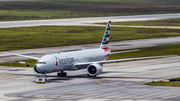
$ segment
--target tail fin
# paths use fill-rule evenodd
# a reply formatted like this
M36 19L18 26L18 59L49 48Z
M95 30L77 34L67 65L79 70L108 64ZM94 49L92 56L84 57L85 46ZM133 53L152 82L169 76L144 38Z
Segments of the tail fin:
M108 49L108 45L109 39L110 29L111 21L109 21L106 29L104 35L100 48L104 49Z

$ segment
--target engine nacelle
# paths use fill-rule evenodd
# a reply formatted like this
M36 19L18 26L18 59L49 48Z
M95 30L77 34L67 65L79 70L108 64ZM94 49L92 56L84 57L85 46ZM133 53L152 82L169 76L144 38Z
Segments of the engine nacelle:
M92 64L88 66L87 69L89 75L91 76L95 76L101 73L102 71L102 66L98 64Z

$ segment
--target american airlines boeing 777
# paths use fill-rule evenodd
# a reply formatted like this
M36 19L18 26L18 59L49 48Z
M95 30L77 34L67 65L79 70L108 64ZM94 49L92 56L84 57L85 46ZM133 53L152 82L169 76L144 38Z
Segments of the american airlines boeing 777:
M69 52L65 52L57 54L51 54L40 57L42 58L17 54L13 53L8 53L4 52L2 53L8 54L20 56L25 57L32 59L38 60L34 67L34 71L39 74L45 74L55 72L60 72L56 75L60 76L64 76L68 75L63 71L74 70L87 69L87 76L90 77L94 77L101 73L102 71L102 65L106 63L115 62L125 61L129 60L146 59L150 58L167 57L165 56L148 57L132 58L122 59L110 60L106 60L111 54L114 54L128 52L139 51L137 50L132 50L126 51L114 52L112 53L111 50L108 49L109 36L110 32L110 27L111 21L109 21L103 38L101 43L100 48L94 49L85 49L78 51Z

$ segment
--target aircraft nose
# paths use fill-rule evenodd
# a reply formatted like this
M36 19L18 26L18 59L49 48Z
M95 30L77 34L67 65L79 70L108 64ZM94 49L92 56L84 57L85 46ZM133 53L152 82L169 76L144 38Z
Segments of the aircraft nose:
M34 71L37 73L44 73L44 71L43 66L36 64L34 67Z
M41 73L36 64L34 67L34 71L37 73Z

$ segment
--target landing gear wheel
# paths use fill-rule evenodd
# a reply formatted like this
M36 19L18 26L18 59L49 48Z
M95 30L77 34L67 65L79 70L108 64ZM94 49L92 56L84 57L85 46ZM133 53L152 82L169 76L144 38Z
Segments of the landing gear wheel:
M63 76L67 76L67 73L62 71L60 72L62 73L57 73L57 76L62 77Z
M96 77L96 75L94 76L90 76L92 75L87 74L87 77Z
M45 77L45 82L46 84L47 80Z

